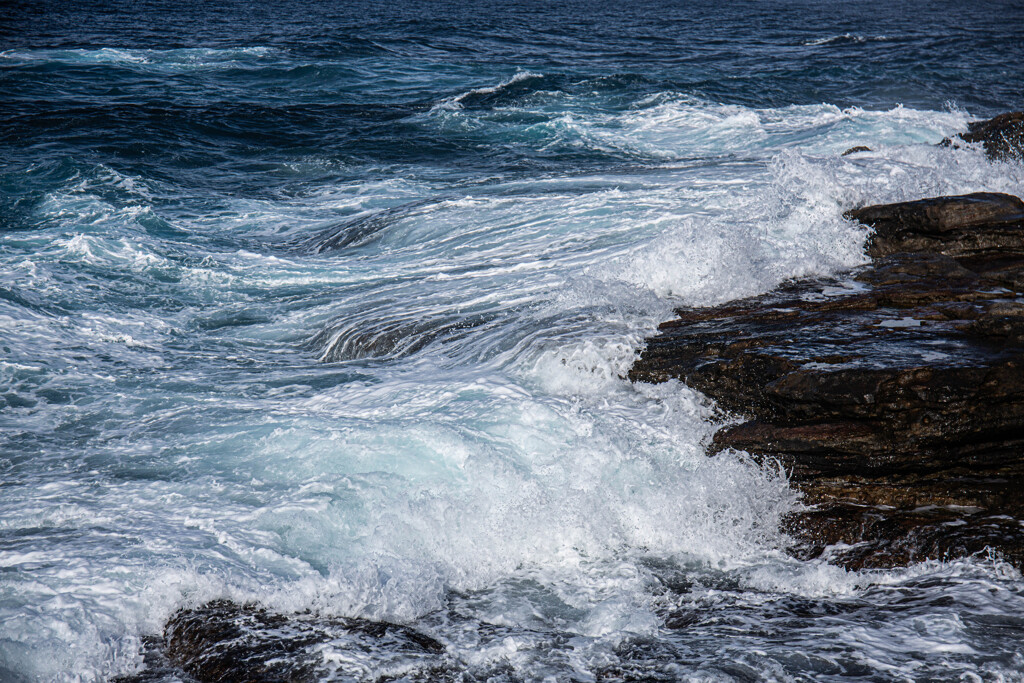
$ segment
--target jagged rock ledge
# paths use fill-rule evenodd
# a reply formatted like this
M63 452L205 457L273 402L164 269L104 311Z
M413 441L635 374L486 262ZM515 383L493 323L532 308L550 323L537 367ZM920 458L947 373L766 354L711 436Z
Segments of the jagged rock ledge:
M812 508L789 519L790 532L801 541L793 553L806 558L828 553L832 560L851 568L896 566L923 559L965 555L992 548L1020 567L1024 562L1024 380L1024 201L1005 194L982 193L862 208L847 215L874 228L868 252L874 263L839 277L794 281L767 295L714 308L679 310L677 319L664 323L628 374L633 381L656 382L677 378L713 397L720 407L746 420L717 432L711 450L734 448L782 461Z

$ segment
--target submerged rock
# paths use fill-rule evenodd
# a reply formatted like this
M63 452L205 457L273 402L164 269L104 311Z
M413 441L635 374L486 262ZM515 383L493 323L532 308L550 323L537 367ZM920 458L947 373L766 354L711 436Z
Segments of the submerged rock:
M633 381L659 382L676 377L715 399L720 407L747 419L717 432L712 449L734 448L782 461L815 509L791 521L795 536L805 541L798 553L813 555L838 542L862 549L834 557L850 566L883 566L995 547L1019 563L1024 557L1024 487L1024 298L1024 203L1012 196L984 193L869 207L848 214L876 228L869 249L876 263L836 278L797 281L763 296L715 308L681 310L677 319L663 324L628 374ZM942 507L943 513L910 514L921 507ZM1013 519L993 526L993 515L1009 515Z
M173 666L201 683L227 682L270 683L363 679L372 672L376 680L390 680L389 671L402 680L450 680L454 674L444 656L445 648L440 642L407 626L359 619L330 618L311 614L278 614L252 604L242 605L226 600L217 600L196 608L181 610L171 617L165 626L163 638L150 641L147 664L163 673ZM124 680L145 681L145 672L138 677Z

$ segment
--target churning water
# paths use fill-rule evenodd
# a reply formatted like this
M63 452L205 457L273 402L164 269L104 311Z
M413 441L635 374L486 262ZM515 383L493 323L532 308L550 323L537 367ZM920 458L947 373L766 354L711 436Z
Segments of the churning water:
M926 563L899 570L854 572L788 557L779 518L800 504L782 471L758 467L739 452L707 458L704 447L721 420L707 399L682 384L633 385L622 378L648 334L678 306L710 304L765 291L789 277L833 272L863 263L864 230L840 217L853 205L986 190L1024 194L1024 166L986 161L980 150L932 146L976 117L1022 107L1024 12L1019 3L965 10L955 4L653 3L537 3L522 1L463 5L298 2L276 9L229 2L202 9L157 2L88 6L5 4L0 19L0 680L99 681L140 670L145 635L158 633L175 610L217 598L256 602L272 610L401 621L435 637L468 680L1021 680L1024 664L1024 580L995 556ZM416 676L366 657L355 664L327 648L339 679ZM854 144L875 151L841 157Z

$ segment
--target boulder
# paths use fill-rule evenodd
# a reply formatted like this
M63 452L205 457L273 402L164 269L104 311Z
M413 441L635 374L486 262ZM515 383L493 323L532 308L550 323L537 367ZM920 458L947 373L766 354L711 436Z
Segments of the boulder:
M846 217L872 227L874 231L868 245L868 254L876 258L900 252L929 253L962 258L969 257L1024 256L1024 202L1013 195L983 192L960 196L943 197L867 207L847 212Z
M1024 112L1011 112L1002 114L990 119L972 122L968 124L968 131L959 135L962 140L971 143L981 143L989 157L999 160L1013 159L1020 160L1024 157Z

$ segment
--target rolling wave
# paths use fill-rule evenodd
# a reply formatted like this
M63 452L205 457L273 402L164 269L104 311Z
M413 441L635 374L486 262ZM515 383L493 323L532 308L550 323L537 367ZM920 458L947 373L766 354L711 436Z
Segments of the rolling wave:
M4 228L0 234L0 474L0 558L6 599L0 607L0 675L103 681L141 668L145 640L182 608L227 599L276 611L413 622L443 646L461 673L522 678L755 677L794 670L824 677L857 676L880 669L900 676L1011 675L1018 660L989 658L1019 632L1021 577L994 558L928 563L893 572L852 572L788 557L780 520L799 503L782 470L758 466L740 452L706 458L705 445L724 417L704 397L680 384L632 385L623 378L648 333L677 306L711 304L768 290L788 278L828 274L863 263L864 229L841 218L855 204L978 191L1024 192L1024 168L989 163L978 150L933 145L966 126L969 114L957 109L727 103L616 68L599 77L561 66L518 72L446 71L429 62L390 71L388 97L372 91L359 101L292 101L293 91L271 92L249 107L250 91L207 86L199 100L169 86L177 101L91 101L36 118L46 102L25 104L5 135L29 149L0 172ZM0 54L6 68L50 62L209 69L283 61L286 77L313 78L283 50L16 49ZM430 87L390 87L430 70ZM871 154L839 156L856 144L870 144ZM323 650L340 661L345 644Z

